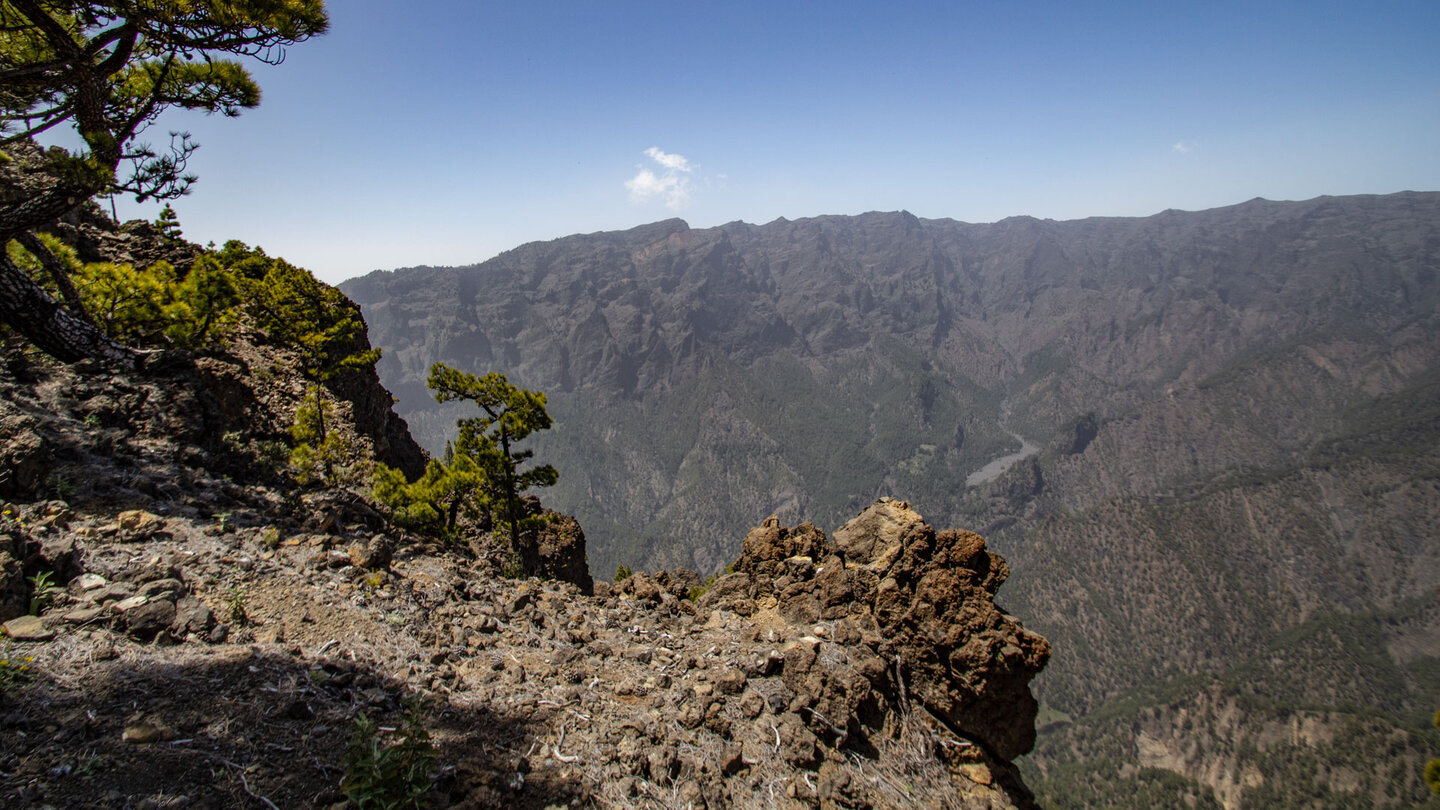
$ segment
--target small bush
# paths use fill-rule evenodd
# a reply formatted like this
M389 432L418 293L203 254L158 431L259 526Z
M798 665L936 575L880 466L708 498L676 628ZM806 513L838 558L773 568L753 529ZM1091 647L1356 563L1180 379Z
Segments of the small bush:
M334 405L324 396L320 386L311 386L297 410L289 431L295 444L289 456L289 464L299 483L332 485L356 483L361 476L361 470L368 471L369 465L355 462L366 454L358 452L350 438L335 428Z
M246 594L244 588L237 585L229 589L229 598L227 606L227 612L229 620L238 626L245 626L249 620L246 608Z
M45 571L29 578L32 588L32 593L29 604L29 614L38 616L53 600L58 589L51 581L53 573L49 571Z
M431 773L435 770L437 751L420 721L418 706L412 703L404 714L394 742L387 744L381 738L381 729L362 712L355 718L351 738L344 755L344 773L340 785L342 793L361 810L391 810L397 808L419 808L431 785Z
M709 588L721 577L734 572L733 565L727 567L722 571L713 573L706 578L703 585L692 587L686 597L688 601L695 602L708 591Z
M523 563L518 552L512 548L505 551L504 561L501 567L500 574L504 579L519 579L523 578L525 573Z

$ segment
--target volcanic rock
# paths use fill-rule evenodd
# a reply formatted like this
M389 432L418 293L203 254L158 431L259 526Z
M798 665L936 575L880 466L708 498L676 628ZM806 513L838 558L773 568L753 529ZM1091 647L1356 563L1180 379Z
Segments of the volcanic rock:
M1049 643L995 606L993 598L1010 571L1002 558L986 549L984 539L971 531L935 531L905 502L884 497L835 532L833 542L810 523L787 529L773 516L748 534L735 573L721 578L700 598L698 607L747 608L769 598L783 621L798 626L823 619L839 620L837 634L864 640L837 653L814 635L803 637L785 650L783 676L797 703L809 712L811 726L843 742L845 737L877 722L879 697L907 693L959 734L982 745L997 758L1008 761L1029 751L1035 743L1034 720L1039 707L1028 686L1050 657Z

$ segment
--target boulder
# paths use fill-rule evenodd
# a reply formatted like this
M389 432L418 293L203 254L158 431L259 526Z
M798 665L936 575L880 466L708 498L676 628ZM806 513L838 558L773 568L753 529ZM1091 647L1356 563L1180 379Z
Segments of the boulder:
M525 500L527 512L539 518L538 527L533 534L533 542L526 545L521 559L527 574L574 584L585 594L593 594L594 584L588 566L584 533L576 518L539 507L539 500L529 496Z
M649 575L642 572L637 572L613 586L613 590L620 595L632 597L637 600L651 602L659 602L664 591L659 586Z
M154 638L158 633L169 628L176 618L176 603L166 598L157 598L123 611L127 632L136 638L147 641Z
M390 538L383 534L376 534L369 541L362 543L358 542L351 545L348 549L348 555L352 564L361 569L374 570L387 570L393 557L394 545Z
M205 638L217 624L213 611L201 601L191 596L183 596L176 601L173 621L171 625L172 634L183 639L189 632Z
M912 532L925 525L920 515L909 507L909 503L886 497L881 499L834 532L835 545L848 562L864 566L870 570L882 574L895 562L904 546L904 540Z
M747 535L735 572L717 581L698 602L701 608L750 609L763 597L774 596L779 617L806 633L784 651L784 683L796 695L791 702L821 739L835 746L883 721L879 703L908 695L964 737L979 742L994 758L1010 761L1034 747L1037 704L1028 685L1049 659L1050 644L994 605L993 597L1010 573L1005 560L988 550L981 535L961 530L934 531L906 502L884 497L835 532L833 542L809 523L787 529L773 516ZM823 641L825 626L808 627L818 621L833 621L838 645Z
M0 416L0 498L26 499L39 495L49 477L54 462L49 442L37 432L38 422L28 415L11 413Z

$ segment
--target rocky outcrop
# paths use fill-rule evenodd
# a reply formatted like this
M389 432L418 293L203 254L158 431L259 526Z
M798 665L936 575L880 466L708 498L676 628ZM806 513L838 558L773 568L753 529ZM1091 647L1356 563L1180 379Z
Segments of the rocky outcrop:
M884 705L916 700L958 735L979 745L997 759L1008 761L1029 751L1034 744L1037 704L1028 685L1050 657L1049 643L995 606L993 597L1010 572L1003 559L986 549L983 537L959 530L934 531L907 503L884 497L834 533L833 540L809 523L786 529L773 516L748 534L734 572L717 580L698 602L699 608L716 607L755 617L769 611L789 625L836 622L836 640L847 644L850 667L820 660L820 642L796 645L785 653L785 679L821 730L840 739L877 732L885 719Z
M524 499L526 507L538 519L532 542L526 545L522 561L527 574L574 584L583 594L593 594L594 584L588 567L584 531L573 517L541 508L538 499L531 496Z
M176 379L199 400L179 416L205 421L204 432L213 440L227 433L248 434L271 431L278 425L264 424L262 400L275 399L258 390L251 366L270 367L270 378L299 382L298 374L276 374L277 361L287 353L282 347L266 346L265 335L242 328L240 337L216 356L197 356L184 352L161 352L144 363L151 375ZM204 248L163 232L156 224L141 219L117 224L91 203L68 214L54 229L57 237L75 249L81 261L127 263L143 267L163 260L184 272ZM374 368L345 368L323 382L337 402L348 404L348 420L357 434L366 438L375 459L401 470L413 480L423 472L427 456L410 435L407 424L393 409L394 399L381 383ZM0 437L15 436L0 456L0 497L36 495L23 490L23 481L43 480L45 456L42 440L27 441L24 426L8 416L0 421ZM88 418L100 427L117 427L134 420L144 402L123 393L104 390L96 400L86 404ZM353 355L372 349L367 330L362 330L344 350ZM346 302L356 318L361 318L358 305ZM289 423L278 424L282 436ZM265 348L256 353L255 343Z
M34 419L22 414L6 414L0 421L0 498L25 498L40 495L39 487L48 477L51 464L50 456L44 439L35 430L37 424Z
M350 404L353 422L357 431L370 438L377 460L399 469L413 480L423 473L427 456L411 436L407 423L393 410L394 398L382 384L374 367L346 370L328 382L327 387L337 398ZM353 353L361 353L372 349L368 336L362 332L349 350ZM355 317L360 318L359 307L355 306Z

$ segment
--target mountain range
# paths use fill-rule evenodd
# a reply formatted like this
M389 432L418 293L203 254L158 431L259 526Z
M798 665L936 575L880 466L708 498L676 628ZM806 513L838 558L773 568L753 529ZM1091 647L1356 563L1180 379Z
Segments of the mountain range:
M1440 702L1440 210L1440 193L1408 193L1289 202L1258 200L1215 210L1060 222L1020 217L979 225L888 212L692 229L680 220L525 245L477 266L376 272L341 286L363 308L373 342L385 350L378 369L418 442L437 453L453 435L455 409L435 403L423 383L434 361L476 373L503 371L515 384L546 392L555 427L534 440L537 458L560 469L560 483L541 497L585 526L593 570L602 577L617 566L718 570L735 559L746 530L768 515L835 528L880 496L903 497L935 524L978 530L1013 566L1004 607L1053 642L1054 658L1036 684L1044 725L1026 777L1046 806L1411 807L1428 801L1418 771L1440 743L1428 721Z

